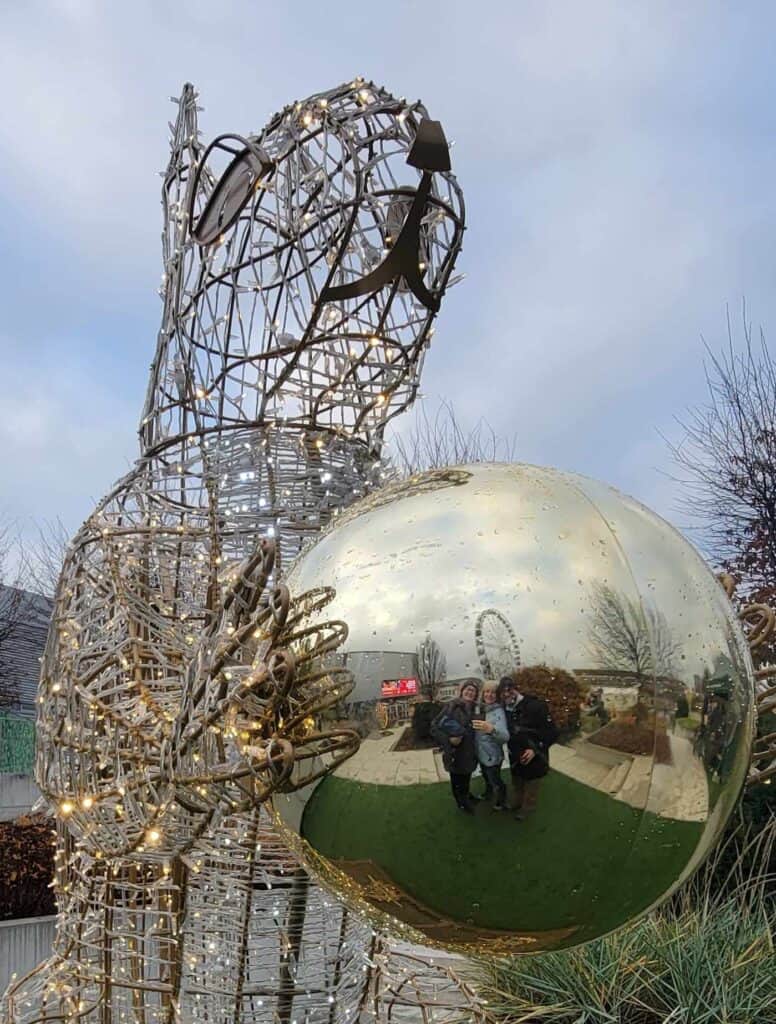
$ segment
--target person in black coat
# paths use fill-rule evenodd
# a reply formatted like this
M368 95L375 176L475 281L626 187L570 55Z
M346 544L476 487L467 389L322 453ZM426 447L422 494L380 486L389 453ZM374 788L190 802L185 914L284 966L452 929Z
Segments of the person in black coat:
M476 702L479 694L479 683L475 680L467 680L461 686L458 697L447 703L432 724L431 734L442 746L444 767L449 772L453 796L458 807L466 813L473 814L473 798L470 792L470 781L477 764L474 728L472 724Z
M558 734L546 702L535 696L521 693L513 677L502 677L498 689L498 697L506 712L510 735L508 749L513 787L512 809L516 811L515 819L521 821L536 811L541 778L549 772L549 747L557 738Z
M587 714L598 718L601 726L606 725L610 719L604 703L602 690L599 688L591 691L587 699L586 710Z

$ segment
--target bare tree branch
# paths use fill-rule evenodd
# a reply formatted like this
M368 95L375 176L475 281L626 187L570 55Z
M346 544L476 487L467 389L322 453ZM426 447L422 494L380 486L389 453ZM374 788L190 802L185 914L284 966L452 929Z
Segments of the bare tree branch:
M396 434L392 439L390 465L400 477L406 477L420 471L469 463L496 461L514 461L516 446L516 436L508 441L498 437L489 423L481 417L472 429L465 428L460 422L451 402L442 399L435 413L431 418L425 405L419 404L412 430L407 434Z
M69 533L58 517L55 521L45 520L37 526L38 534L37 539L31 547L26 548L23 554L23 560L25 576L29 589L48 597L54 596L69 542Z
M708 400L704 406L689 410L685 419L678 420L684 435L679 444L670 446L685 492L679 507L697 523L704 547L713 561L736 577L741 585L740 596L765 602L776 596L776 364L762 331L755 341L743 307L743 351L736 350L729 314L727 323L728 339L726 348L717 356L706 344L707 360L705 366Z

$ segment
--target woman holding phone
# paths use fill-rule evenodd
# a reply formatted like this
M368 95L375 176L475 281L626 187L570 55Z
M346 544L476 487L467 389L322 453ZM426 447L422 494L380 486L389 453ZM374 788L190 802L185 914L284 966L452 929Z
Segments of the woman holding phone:
M496 681L486 681L483 686L478 713L472 723L475 733L475 741L477 757L485 783L484 799L489 800L495 795L493 810L502 811L506 806L506 787L501 774L504 757L504 746L510 738L505 710L498 699Z

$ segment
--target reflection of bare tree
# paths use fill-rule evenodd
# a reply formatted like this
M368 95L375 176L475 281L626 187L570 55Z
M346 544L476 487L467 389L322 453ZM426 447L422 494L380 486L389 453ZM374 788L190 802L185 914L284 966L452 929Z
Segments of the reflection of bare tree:
M417 652L418 674L422 693L432 701L436 700L440 686L446 678L446 659L438 643L428 634L418 646Z
M588 650L603 668L631 672L639 679L649 674L668 676L674 672L674 660L681 646L675 639L664 614L653 606L645 605L598 581L592 586L591 601L592 616L588 629Z

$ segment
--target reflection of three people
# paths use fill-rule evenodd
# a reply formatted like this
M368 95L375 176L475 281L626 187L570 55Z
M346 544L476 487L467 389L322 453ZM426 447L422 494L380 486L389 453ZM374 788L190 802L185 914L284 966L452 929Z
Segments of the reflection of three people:
M537 697L520 692L513 678L505 677L498 683L487 681L480 687L479 680L466 680L460 688L459 695L447 704L434 721L432 733L442 747L444 766L449 773L455 802L463 812L473 814L475 802L493 800L493 810L500 811L507 807L507 791L502 775L505 745L508 753L512 786L511 809L515 810L517 820L522 820L536 809L540 780L549 770L549 746L557 739L557 731L545 702ZM473 795L470 790L471 777L479 765L486 787L482 795Z

